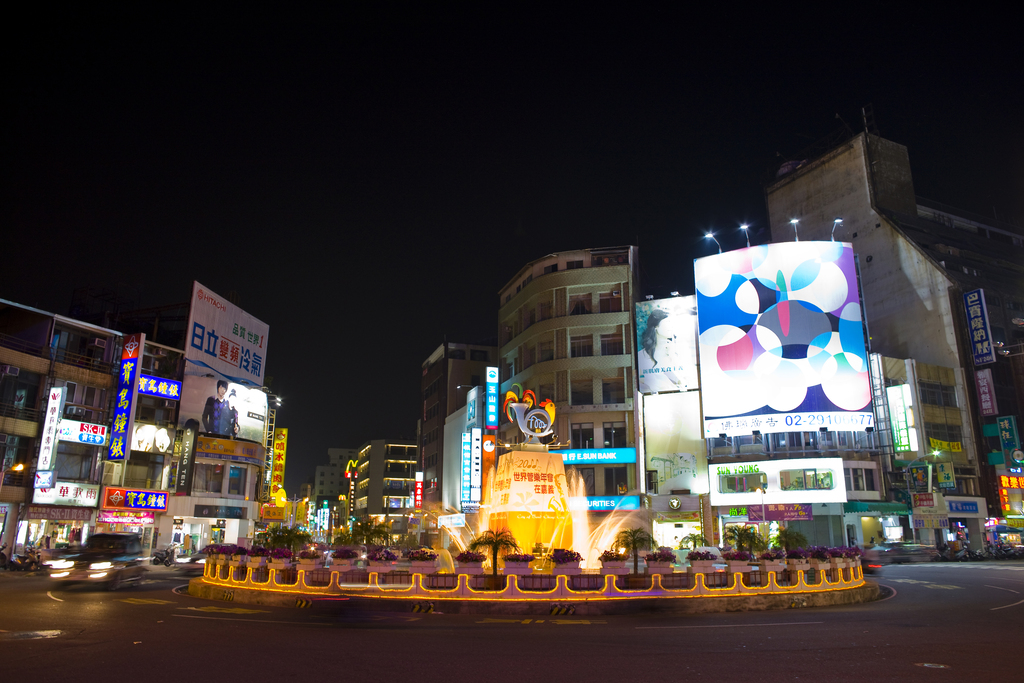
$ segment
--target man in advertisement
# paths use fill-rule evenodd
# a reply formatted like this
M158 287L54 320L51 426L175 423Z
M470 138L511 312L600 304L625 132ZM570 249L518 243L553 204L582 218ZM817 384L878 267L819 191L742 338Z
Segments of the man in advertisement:
M208 433L232 437L238 434L239 428L237 410L232 407L227 397L228 383L224 380L218 380L216 386L217 395L208 397L202 415L204 431Z

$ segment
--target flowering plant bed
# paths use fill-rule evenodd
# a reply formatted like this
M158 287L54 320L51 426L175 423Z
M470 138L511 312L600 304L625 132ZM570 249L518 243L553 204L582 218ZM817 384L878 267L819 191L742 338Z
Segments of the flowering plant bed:
M464 551L456 556L455 560L460 563L481 563L486 559L483 553L468 551ZM508 561L508 557L506 555L506 561Z
M232 551L232 555L237 557L239 556L243 557L248 555L248 549L242 546L236 546Z
M786 551L786 559L806 562L810 556L810 553L806 550L802 548L794 548Z
M692 561L713 561L718 559L715 554L707 551L690 551L687 556L687 560Z
M303 550L298 553L298 559L303 560L317 560L322 559L322 553L316 550Z
M407 554L407 559L413 562L432 562L436 560L438 556L437 553L423 549L422 549L412 551Z
M374 562L392 562L397 560L398 556L386 549L382 548L370 551L367 555L367 559Z
M284 561L292 559L293 554L291 550L286 548L275 548L270 551L270 559L278 561Z
M748 562L754 558L748 551L734 551L726 551L722 553L722 558L727 561Z
M860 548L853 546L848 547L844 547L833 549L841 551L843 557L847 559L856 559L862 556L862 552Z
M649 552L643 559L649 564L653 562L666 563L674 563L677 559L676 555L672 551L664 549L658 549L660 550Z
M809 554L810 559L821 561L828 561L833 557L832 552L833 549L823 546L813 546L807 549Z
M582 555L572 550L558 549L551 554L552 561L557 565L563 565L575 562L581 562L583 559ZM505 557L506 561L508 561L508 556Z
M534 555L528 554L511 553L504 556L505 562L524 563L528 563L532 562L536 559Z
M269 549L259 546L254 546L248 550L248 555L251 557L268 557L271 555L271 551Z
M331 555L334 559L350 560L358 557L358 553L354 549L348 548L338 548L333 551Z
M781 548L773 548L762 553L758 557L758 559L771 561L776 560L785 560L787 554L785 550Z
M611 562L624 562L627 558L627 556L612 550L606 550L598 558L602 563Z

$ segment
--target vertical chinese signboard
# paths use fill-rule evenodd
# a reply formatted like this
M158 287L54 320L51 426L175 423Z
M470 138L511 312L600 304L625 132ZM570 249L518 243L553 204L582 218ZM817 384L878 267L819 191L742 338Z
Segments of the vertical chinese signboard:
M918 447L917 435L914 422L911 388L909 384L886 387L886 391L889 408L894 450L898 452L905 451L917 451Z
M1018 430L1016 422L1016 417L1011 415L997 418L997 422L1002 449L1009 458L1018 462L1020 458L1016 455L1020 448L1020 443Z
M486 397L485 426L489 429L497 429L499 426L499 412L498 408L499 398L498 394L499 376L499 371L497 367L486 367L486 380L485 385Z
M423 472L417 472L415 477L414 500L414 505L415 509L422 509L423 497Z
M192 483L192 473L194 468L195 448L198 433L194 427L188 426L183 431L180 454L176 476L176 487L175 496L186 496L191 495Z
M995 362L995 349L992 343L992 338L987 316L987 311L983 289L978 289L964 293L964 301L968 323L968 332L971 342L971 352L976 366L987 364Z
M461 506L464 513L472 506L471 499L471 466L472 438L470 433L465 432L462 434L461 463Z
M288 430L287 428L279 428L274 431L273 454L273 469L271 475L271 496L275 495L279 489L283 488L286 459L286 453Z
M978 398L980 407L981 416L993 416L997 415L999 410L994 387L991 368L986 368L975 373Z
M118 385L114 408L108 459L112 461L123 461L130 450L129 436L132 432L135 405L138 392L137 377L139 373L145 339L145 335L140 333L127 337L124 342L118 380Z
M477 504L481 503L482 493L482 429L474 428L471 433L471 474L470 485L471 483L470 498L471 502Z
M43 429L40 439L40 447L37 470L52 470L53 455L58 439L58 423L61 419L64 391L64 387L53 387L49 392Z

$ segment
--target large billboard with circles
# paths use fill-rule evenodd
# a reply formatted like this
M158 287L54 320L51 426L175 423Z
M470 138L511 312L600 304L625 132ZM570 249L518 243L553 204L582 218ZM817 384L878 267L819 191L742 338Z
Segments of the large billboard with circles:
M759 245L694 260L697 305L698 339L705 437L750 435L754 432L861 431L873 426L867 354L855 256L850 243L813 241Z

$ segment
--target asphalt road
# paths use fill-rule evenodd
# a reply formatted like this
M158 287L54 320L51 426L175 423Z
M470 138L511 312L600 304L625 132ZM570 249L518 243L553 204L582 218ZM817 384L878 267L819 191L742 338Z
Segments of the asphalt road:
M641 615L601 617L498 618L486 616L353 611L344 601L320 601L307 610L204 601L173 591L185 581L163 567L150 572L144 584L112 593L81 587L53 586L46 577L0 573L0 667L6 680L106 681L112 678L152 681L262 681L295 675L325 680L485 681L673 681L687 679L715 681L1009 681L1022 679L1017 642L1024 613L1024 563L989 562L960 564L937 563L891 567L875 579L896 592L882 602L844 607L679 616Z

